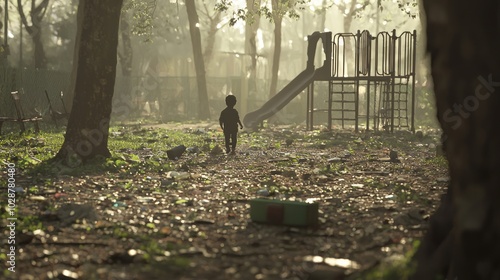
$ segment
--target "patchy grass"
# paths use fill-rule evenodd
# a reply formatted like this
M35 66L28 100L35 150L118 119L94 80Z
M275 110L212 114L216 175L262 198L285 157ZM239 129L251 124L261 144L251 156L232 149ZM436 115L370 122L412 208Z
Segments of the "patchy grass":
M372 269L363 273L360 275L356 275L355 278L349 280L407 280L415 270L415 265L412 261L412 257L418 248L420 243L419 241L414 241L413 248L409 251L402 257L392 261L383 263Z
M254 279L258 276L266 279L291 278L303 275L304 262L301 257L312 252L324 258L346 258L367 263L359 251L371 250L375 260L383 260L389 253L380 249L388 247L391 255L402 255L422 233L417 229L407 230L411 225L402 218L398 225L393 224L394 216L403 216L413 210L431 212L446 184L435 179L445 174L446 160L441 157L436 158L424 141L408 133L389 134L383 133L364 134L341 131L295 131L291 129L271 129L239 135L238 154L234 156L210 155L209 150L224 142L220 130L143 128L139 125L117 125L110 128L109 145L112 157L96 159L71 169L46 162L56 154L63 141L63 131L51 131L20 136L12 134L0 138L0 156L7 161L15 162L26 194L19 195L20 228L30 233L41 228L61 242L96 243L96 247L86 244L72 248L81 258L75 261L56 244L45 244L55 254L37 259L40 246L38 238L23 248L23 264L30 267L34 274L63 269L82 272L85 279L113 279L112 272L138 275L137 279L180 279L189 275L194 279ZM300 201L312 199L320 203L320 226L316 229L302 229L258 224L250 222L248 200L256 197L275 199L289 198ZM49 231L41 212L55 212L66 203L91 204L100 217L95 226L79 225L68 227L54 223L55 231ZM363 279L404 279L408 273L407 257L364 274ZM177 161L169 160L165 151L181 144L190 147L200 147L197 155L187 152ZM392 149L398 150L401 163L377 161ZM168 171L190 173L186 178L178 179L167 176ZM136 256L130 264L119 263L121 256L126 262L129 250ZM363 173L357 171L384 171L384 175ZM346 162L329 162L332 157L342 157ZM33 199L35 195L46 200ZM5 175L0 182L6 183ZM419 220L418 225L426 223Z

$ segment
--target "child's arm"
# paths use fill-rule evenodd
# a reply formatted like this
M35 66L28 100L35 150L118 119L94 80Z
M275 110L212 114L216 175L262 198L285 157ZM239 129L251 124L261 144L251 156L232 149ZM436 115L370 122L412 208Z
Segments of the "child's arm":
M240 124L240 129L243 129L243 126L240 120L238 120L239 126Z
M223 115L222 111L219 118L219 123L221 128L222 128L223 131L224 129Z

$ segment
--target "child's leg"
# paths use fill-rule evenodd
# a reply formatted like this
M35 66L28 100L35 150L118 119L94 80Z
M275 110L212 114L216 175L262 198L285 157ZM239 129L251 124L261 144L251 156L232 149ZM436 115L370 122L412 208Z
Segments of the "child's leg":
M230 151L230 138L231 134L227 132L224 132L225 142L226 153L229 153Z
M232 150L234 153L237 142L237 132L231 134L232 148Z

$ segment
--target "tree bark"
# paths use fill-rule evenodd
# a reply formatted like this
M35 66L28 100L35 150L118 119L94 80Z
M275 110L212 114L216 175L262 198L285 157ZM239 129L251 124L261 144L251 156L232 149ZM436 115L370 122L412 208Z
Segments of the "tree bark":
M131 30L128 17L128 14L122 14L120 20L120 32L122 47L122 51L119 55L119 60L120 62L122 75L126 77L130 77L132 73L133 51L132 43L131 38Z
M282 28L282 22L283 16L278 12L280 8L279 3L275 0L272 1L274 28L274 45L272 65L271 74L272 75L269 94L269 98L273 96L277 93L277 88L278 78L280 63L281 50Z
M203 55L204 62L207 69L210 69L210 64L213 58L213 54L216 40L216 34L219 30L218 25L221 19L222 14L220 11L216 11L216 12L213 18L210 17L207 11L207 15L209 18L210 23L209 24L209 29L207 33L206 46Z
M200 120L209 119L210 117L207 87L206 79L205 66L203 58L200 28L196 25L199 25L199 20L194 0L186 0L185 2L187 11L192 45L198 90L199 103L198 112L198 116Z
M435 215L430 229L415 256L418 267L412 279L435 279L439 277L449 279L500 279L500 171L500 131L498 127L500 102L500 96L496 91L500 85L500 57L499 14L500 2L493 0L479 0L472 4L468 1L423 0L427 20L427 49L431 56L431 68L436 98L437 116L443 130L451 180L449 186L448 197ZM436 266L432 260L436 260L440 265Z
M107 146L109 126L116 72L119 19L123 0L80 0L79 9L82 19L77 22L82 25L80 36L77 40L80 45L74 48L78 51L78 62L74 98L63 145L55 158L63 161L69 165L80 163L98 156L109 157L110 153Z
M130 114L134 112L133 96L131 96L132 92L131 78L132 74L133 58L133 50L131 38L131 29L129 21L130 20L128 11L122 11L120 18L120 24L119 31L121 44L119 44L120 49L118 52L118 57L122 75L120 91L117 92L117 96L114 97L114 102L113 109L114 117L130 117Z
M250 12L254 14L254 18L252 23L245 22L245 52L248 53L251 59L251 65L249 70L250 74L249 79L249 92L257 92L257 75L256 71L257 65L257 60L258 56L256 42L257 31L259 27L260 20L260 16L255 13L256 8L260 7L260 0L246 0L246 4L247 8Z
M19 14L20 14L21 20L26 30L31 37L33 42L34 50L34 63L35 69L47 69L47 60L42 40L42 25L41 23L46 11L48 6L49 0L43 0L37 7L35 1L36 0L31 0L31 9L30 14L32 25L28 24L26 16L24 12L21 0L18 0L17 2Z
M66 107L66 112L71 113L75 93L77 76L78 68L79 50L80 46L82 29L83 25L83 14L84 10L79 8L77 11L77 24L73 55L72 64L72 70L70 78L70 82L69 87L64 94L63 98L65 107Z

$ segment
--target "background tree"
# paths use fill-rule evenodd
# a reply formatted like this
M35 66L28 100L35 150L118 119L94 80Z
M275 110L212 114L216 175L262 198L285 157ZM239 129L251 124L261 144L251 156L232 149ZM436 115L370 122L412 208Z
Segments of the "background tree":
M298 11L303 10L306 3L308 3L308 0L268 0L270 1L258 2L261 6L255 9L255 2L253 3L252 8L248 8L251 1L247 1L247 9L238 9L233 12L233 17L231 20L230 24L233 25L239 20L246 20L254 17L254 12L261 16L262 16L274 23L274 43L271 67L271 78L269 96L274 96L277 92L277 87L281 53L282 29L282 22L284 17L286 16L293 19L298 19L299 17ZM223 11L227 11L232 4L232 1L222 0L216 5L216 9Z
M44 46L42 40L42 21L46 13L49 4L49 0L43 0L37 5L35 0L30 0L30 12L29 12L31 24L29 24L22 4L23 0L18 0L17 3L18 10L23 24L26 30L31 37L33 42L34 50L34 67L37 69L47 69L47 58L45 53Z
M107 146L109 125L116 72L119 23L122 4L123 0L81 0L79 4L78 20L79 30L75 51L79 57L74 65L76 72L76 79L73 106L68 122L64 143L55 158L63 161L67 164L83 161L100 156L109 157L110 153Z
M185 2L189 23L189 27L191 38L195 68L196 73L196 77L198 89L198 101L199 105L198 112L198 117L201 119L209 119L210 115L208 99L207 85L206 80L205 64L203 58L201 39L201 35L199 27L199 20L194 0L186 0Z
M205 43L206 41L205 47L203 53L203 57L206 69L210 68L209 66L213 58L215 49L216 37L217 33L225 24L222 23L222 11L216 10L212 7L207 4L207 1L203 1L202 4L203 8L200 13L203 15L203 25L208 26Z
M440 207L431 219L430 228L415 256L418 266L412 279L498 279L500 274L500 178L498 170L500 170L500 132L498 128L500 100L500 96L496 91L500 85L500 59L499 14L500 2L493 0L480 0L471 5L469 1L423 0L426 15L427 49L431 56L431 67L437 106L437 117L443 130L446 155L449 163L450 181L448 191Z
M260 17L257 12L260 6L261 0L246 0L246 6L250 14L255 16L250 20L245 22L245 52L250 56L251 60L251 64L249 68L249 91L254 93L257 89L257 59L258 57L256 40L257 32L259 28L260 24Z
M5 18L5 15L2 7L0 7L0 67L4 67L7 60L7 53L4 38L4 26L3 22Z

